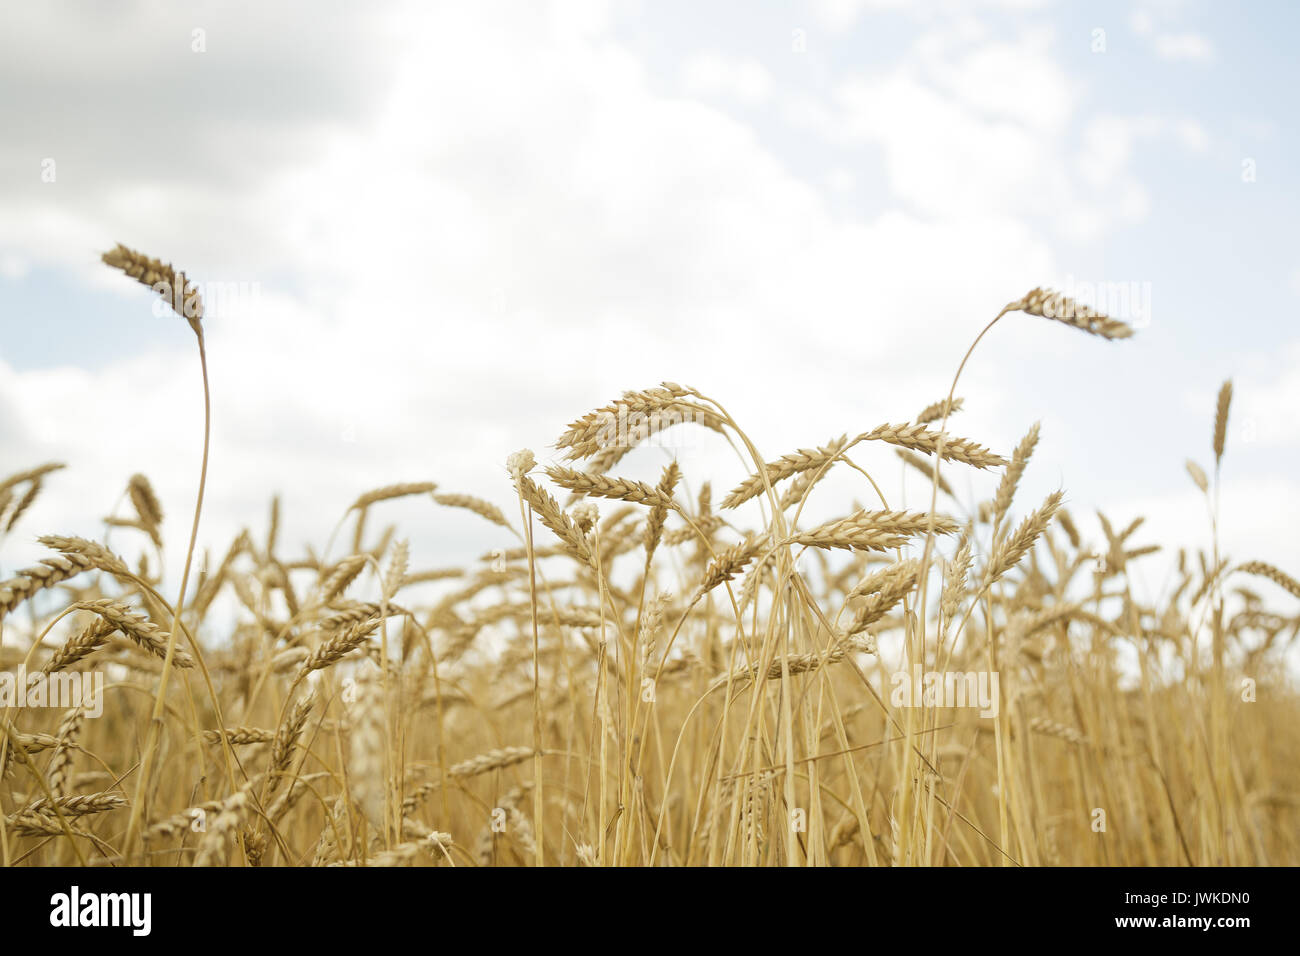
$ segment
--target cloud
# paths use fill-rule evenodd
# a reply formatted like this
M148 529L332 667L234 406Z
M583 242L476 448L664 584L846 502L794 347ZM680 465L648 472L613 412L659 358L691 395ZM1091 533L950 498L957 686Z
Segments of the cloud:
M1155 18L1149 10L1143 9L1137 9L1132 12L1129 19L1130 27L1134 33L1140 36L1149 36L1155 31Z
M1171 61L1182 61L1207 63L1215 60L1216 52L1212 42L1205 34L1181 29L1188 12L1188 4L1181 0L1144 0L1129 13L1129 25L1134 34L1146 42L1158 58Z
M929 2L925 0L813 0L812 7L816 21L834 32L843 32L853 28L863 16L870 14L903 12L922 20L933 20L937 14L951 13L951 8L941 2ZM1046 6L1046 0L981 0L980 6L1017 11L1033 10ZM968 9L977 4L966 3L959 5L959 9Z
M773 89L773 81L767 70L754 58L733 58L715 53L700 53L690 57L683 66L682 73L683 86L690 95L704 97L731 96L748 106L759 105L769 100Z
M1153 47L1157 55L1163 59L1176 61L1207 62L1213 60L1215 55L1212 42L1202 34L1192 33L1182 33L1180 34L1162 34L1154 38Z
M1300 419L1292 412L1300 406L1300 340L1295 340L1280 355L1280 369L1270 380L1252 379L1247 387L1238 389L1234 429L1244 441L1269 449L1286 448L1300 451Z
M1148 192L1131 170L1132 144L1149 126L1145 119L1080 113L1080 93L1053 52L1056 40L1050 31L1029 28L1009 39L970 21L963 25L924 33L898 62L884 69L853 74L837 83L829 106L790 97L782 113L789 123L811 130L839 146L867 145L880 147L892 195L920 213L937 217L1041 218L1046 228L1067 239L1095 239L1117 226L1143 221L1149 210Z
M817 21L836 33L853 27L860 17L869 12L900 10L906 7L906 0L814 0L812 8Z
M0 198L20 213L0 222L0 258L52 268L68 283L88 282L113 310L152 309L148 292L95 263L92 255L120 237L185 266L197 279L258 282L258 298L208 323L214 402L213 464L201 540L216 552L242 527L263 521L269 493L285 492L285 541L320 540L360 489L425 478L514 507L502 463L518 447L544 448L568 420L626 390L670 379L693 383L724 401L767 456L909 416L945 393L967 343L1003 303L1056 274L1055 231L1095 237L1145 214L1144 189L1131 169L1137 121L1085 114L1045 32L1004 35L973 24L924 36L897 61L795 97L778 90L761 62L714 53L696 56L681 74L687 97L658 90L651 67L622 41L603 5L384 6L376 23L299 7L255 22L311 52L274 57L284 41L238 35L231 20L207 19L208 53L188 53L189 17L134 7L111 27L119 45L99 41L90 26L70 30L43 108L60 122L22 115L0 154L21 169L61 135L59 183L39 188L6 167ZM96 535L131 473L149 474L169 510L169 540L184 539L198 467L201 409L193 342L184 324L155 322L129 358L91 368L70 340L65 366L37 371L0 364L0 449L6 462L68 461L21 527ZM996 412L1042 401L1005 368L1061 358L1068 330L1021 327L989 342L999 360L974 363L963 380L970 437L1005 447L1023 428L998 426ZM810 131L809 155L831 158L805 177L729 108L768 101ZM499 543L490 527L454 526L427 511L410 511L415 561L463 558ZM738 478L744 468L708 435L682 452L690 467ZM49 46L50 23L33 12L4 48ZM110 94L80 95L91 77L124 74L130 117ZM28 535L6 542L6 563L40 552ZM627 459L631 473L651 478L661 458L650 452ZM855 198L876 191L870 214L843 210L848 182ZM382 43L356 39L397 25ZM884 183L863 157L880 153ZM17 265L0 281L21 289Z
M578 22L535 8L502 21L466 7L432 14L413 6L405 42L391 47L365 109L313 125L273 104L245 121L275 143L311 129L310 148L286 147L255 176L231 178L246 138L210 137L206 161L143 177L133 171L154 142L122 135L95 166L97 180L24 197L35 218L0 236L0 249L24 250L95 284L116 310L153 310L150 293L93 262L91 254L123 235L148 253L178 261L197 279L256 282L258 297L207 324L215 408L211 479L201 540L217 550L243 525L261 516L271 490L286 491L286 539L313 537L364 487L427 477L511 505L501 462L521 446L543 447L573 417L627 389L669 378L693 382L731 403L743 421L758 423L765 447L806 445L808 409L816 407L827 434L902 416L936 398L959 355L923 347L932 337L967 337L972 299L992 308L1051 265L1049 251L1014 219L929 221L896 211L863 222L833 214L822 187L802 181L760 145L753 131L716 107L654 92L642 63L612 39L599 14ZM67 365L44 371L0 366L0 403L16 431L4 438L5 461L69 461L23 526L95 535L131 472L152 477L181 537L198 467L201 408L193 341L183 323L158 319L134 358L88 371L69 342ZM206 59L169 68L230 71L213 30ZM28 537L7 544L29 559L40 551ZM199 99L191 120L201 130L213 120ZM429 57L430 36L456 39ZM889 357L899 349L914 354L905 368ZM68 96L63 110L97 109ZM873 384L868 403L857 384L866 375Z

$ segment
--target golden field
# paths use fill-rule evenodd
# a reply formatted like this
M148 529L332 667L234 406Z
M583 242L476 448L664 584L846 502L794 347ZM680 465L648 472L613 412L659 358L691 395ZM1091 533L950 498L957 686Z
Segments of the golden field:
M1219 554L1217 497L1233 391L1226 382L1188 471L1208 502L1204 552L1177 555L1178 586L1159 607L1134 598L1129 569L1144 560L1172 560L1136 521L1084 541L1058 493L1036 502L1016 497L1038 439L1037 425L1002 455L961 434L960 368L948 393L926 409L886 409L868 431L773 457L761 453L716 397L675 382L631 392L573 421L554 443L554 465L522 450L501 465L517 511L491 503L498 489L445 489L428 480L361 491L321 551L290 552L278 539L279 502L210 561L194 553L207 478L205 454L189 541L162 540L162 509L145 475L130 480L128 512L109 519L115 545L24 526L23 513L61 466L34 464L0 482L0 528L42 536L50 557L0 581L0 669L54 683L60 675L102 675L102 713L1 701L0 858L5 865L858 866L1271 865L1300 863L1300 702L1283 656L1300 628L1300 585L1283 569ZM384 523L389 501L415 498L480 516L489 546L453 568L416 567L403 532ZM651 483L619 476L624 457L672 427L706 428L744 458L750 479L715 489L684 455ZM999 311L995 322L1054 321L1082 347L1122 347L1129 327L1041 289ZM165 295L194 332L208 386L201 304L172 267L119 246L104 261ZM899 510L891 484L854 457L884 447L927 482L926 508ZM860 501L843 501L839 519L818 524L801 516L829 471L854 473ZM997 476L990 499L963 503L948 479L960 468ZM185 554L184 581L162 583L163 554Z

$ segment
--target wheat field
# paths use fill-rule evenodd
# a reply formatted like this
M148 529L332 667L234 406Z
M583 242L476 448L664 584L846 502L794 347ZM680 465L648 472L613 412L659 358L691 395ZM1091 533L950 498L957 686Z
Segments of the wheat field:
M1206 447L1188 450L1187 473L1207 502L1204 552L1177 554L1177 587L1159 607L1135 599L1129 573L1142 561L1174 560L1134 522L1118 529L1102 514L1103 540L1083 540L1059 491L1038 502L1016 496L1040 435L1036 425L1005 455L961 435L960 367L948 393L923 410L879 408L879 426L768 458L716 397L673 382L629 392L571 422L541 457L521 449L499 471L519 508L506 513L486 493L418 481L364 490L313 550L288 551L278 539L279 499L210 562L194 554L207 479L207 440L189 541L163 541L163 508L144 474L125 489L131 512L108 517L115 545L25 526L24 512L64 465L34 463L0 481L0 529L38 535L50 556L0 582L0 669L40 676L103 675L102 707L20 707L0 698L0 858L6 866L825 866L1292 865L1300 863L1300 702L1284 656L1300 628L1300 584L1283 569L1220 555L1217 498L1231 411L1231 382L1206 414ZM384 520L390 501L414 498L479 516L488 546L452 567L412 567L409 542ZM713 487L684 454L653 483L618 476L623 459L667 428L702 427L744 459L752 475L734 488ZM1052 321L1081 348L1124 348L1128 325L1038 288L1005 306L991 322ZM162 294L195 333L207 395L202 302L173 267L119 245L103 262ZM925 507L899 511L890 478L860 464L864 450L886 448L927 484ZM860 491L820 525L801 516L829 472L852 473ZM993 477L995 493L972 504L954 493L955 476L968 468ZM162 582L163 551L186 555L182 580Z

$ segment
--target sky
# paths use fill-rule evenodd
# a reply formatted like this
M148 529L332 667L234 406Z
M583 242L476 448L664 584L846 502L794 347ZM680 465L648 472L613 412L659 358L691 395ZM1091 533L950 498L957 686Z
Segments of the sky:
M1057 487L1092 540L1100 507L1120 526L1146 515L1134 544L1208 547L1208 510L1183 465L1191 457L1210 471L1214 397L1227 377L1236 389L1220 490L1224 551L1300 573L1300 329L1300 168L1295 120L1300 68L1283 41L1300 29L1300 8L1288 3L811 0L806 3L130 3L1 3L0 28L0 473L66 461L0 552L5 573L43 556L37 533L101 535L133 472L150 476L165 506L172 566L188 531L201 449L201 387L190 329L97 258L118 241L181 266L205 291L214 437L200 545L219 555L241 527L264 533L270 495L283 494L285 547L322 546L358 492L398 481L431 480L515 510L504 460L524 446L548 462L564 424L630 389L679 380L721 400L767 458L913 416L946 392L971 341L1003 305L1039 285L1062 289L1137 326L1134 339L1110 343L1038 318L1010 314L978 346L956 390L967 402L950 429L1006 454L1035 421L1043 433L1016 506L1024 514ZM402 521L416 568L471 560L503 542L497 529L422 502L393 503L372 522ZM690 479L729 489L746 467L708 432L692 429L677 449L647 448L627 457L619 472L651 481L673 453ZM867 449L859 459L901 503L922 496L887 449ZM810 517L837 517L868 492L846 475L808 506ZM952 472L967 503L990 495L995 477ZM1169 587L1168 565L1155 560L1143 585L1152 599Z

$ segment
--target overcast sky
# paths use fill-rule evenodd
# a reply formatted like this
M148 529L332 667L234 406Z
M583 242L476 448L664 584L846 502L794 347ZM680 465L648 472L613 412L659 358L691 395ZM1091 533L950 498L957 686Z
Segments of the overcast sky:
M1021 513L1059 486L1080 522L1100 506L1120 524L1149 515L1135 543L1208 543L1205 507L1183 468L1188 456L1209 467L1214 395L1227 376L1237 387L1223 481L1223 537L1234 558L1264 558L1300 574L1300 328L1300 179L1294 123L1300 75L1288 45L1300 22L1294 4L968 2L650 3L2 3L0 27L0 472L67 461L0 553L5 572L40 555L38 532L99 534L133 471L151 476L164 502L174 552L185 542L200 451L201 396L193 339L184 321L156 314L150 293L97 262L116 241L183 266L193 279L245 292L206 318L215 405L209 499L200 541L220 552L240 526L263 532L270 494L285 495L285 544L322 543L357 492L399 480L428 480L511 504L504 459L525 446L545 461L565 423L627 389L680 380L723 400L767 458L912 416L944 393L969 342L1002 305L1036 286L1128 290L1136 338L1112 344L1036 318L1008 316L977 350L959 389L968 404L951 429L1006 454L1035 420L1044 431L1018 503ZM388 509L408 524L416 568L475 557L502 540L475 519L417 503ZM730 487L742 465L704 432L677 452L688 477ZM647 448L619 470L653 480L668 452ZM849 480L818 504L829 516L868 494ZM902 474L886 448L861 456L896 491ZM973 501L990 481L956 475Z

